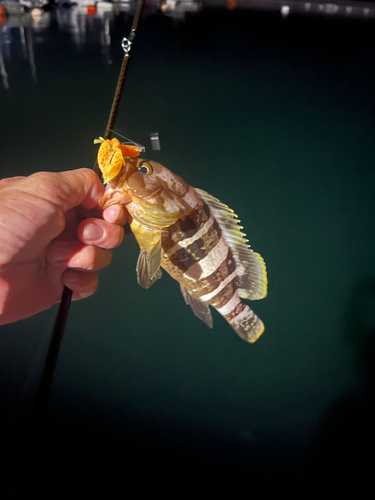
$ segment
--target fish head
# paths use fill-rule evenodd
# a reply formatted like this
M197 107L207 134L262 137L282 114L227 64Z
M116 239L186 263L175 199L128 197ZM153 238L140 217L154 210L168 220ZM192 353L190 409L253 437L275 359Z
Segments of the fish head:
M105 194L101 204L103 209L115 204L125 204L130 215L140 223L156 228L167 227L177 221L187 208L183 198L190 187L185 181L165 167L155 161L138 158L125 158L120 174L107 183Z

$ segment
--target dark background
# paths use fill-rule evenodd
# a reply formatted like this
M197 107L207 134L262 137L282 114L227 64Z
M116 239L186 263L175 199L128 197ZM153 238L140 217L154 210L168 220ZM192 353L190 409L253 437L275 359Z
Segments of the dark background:
M196 478L278 482L296 482L320 478L365 478L371 473L368 457L374 447L373 412L375 339L374 134L374 23L370 21L291 15L285 20L278 14L242 10L206 9L176 21L156 10L142 17L115 130L146 146L146 157L157 160L191 183L219 198L238 213L253 248L265 258L269 279L269 296L251 305L264 322L267 330L255 345L246 345L214 311L214 330L209 330L184 303L177 284L167 274L149 290L139 288L134 270L139 249L131 233L114 253L112 266L100 272L100 286L94 297L72 304L48 405L37 440L28 447L16 480L19 489L45 491L47 478L68 489L76 480L86 493L120 484L126 486L155 475L166 485L177 476L181 485ZM122 58L121 38L128 33L132 19L122 12L107 18L79 18L82 30L78 38L54 11L44 30L25 25L26 52L23 48L21 27L2 27L0 48L8 77L8 89L0 85L0 168L2 176L25 175L41 170L56 171L93 166L97 149L92 140L104 133ZM26 435L56 309L0 328L1 443L7 479L2 483L6 491ZM158 131L162 150L151 151L149 133ZM111 45L102 44L106 23L110 30Z

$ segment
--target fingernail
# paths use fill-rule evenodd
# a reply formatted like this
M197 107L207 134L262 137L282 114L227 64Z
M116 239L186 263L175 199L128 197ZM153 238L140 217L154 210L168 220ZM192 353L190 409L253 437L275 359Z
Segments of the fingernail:
M121 209L122 208L118 205L114 205L110 207L108 207L105 211L105 219L109 222L113 222L117 221L120 215Z
M99 240L103 237L104 233L103 228L100 226L92 223L87 226L84 231L84 239L88 241L92 241Z

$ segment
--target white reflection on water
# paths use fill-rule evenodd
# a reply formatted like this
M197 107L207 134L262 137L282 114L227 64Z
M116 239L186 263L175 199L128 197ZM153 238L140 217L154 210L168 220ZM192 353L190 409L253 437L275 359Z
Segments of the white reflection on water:
M5 89L8 89L9 88L9 84L8 77L5 66L4 61L2 54L2 50L1 39L0 37L0 72L2 80L3 85Z
M29 61L30 70L33 82L37 83L37 78L34 54L34 45L35 41L33 35L34 32L38 32L42 26L48 26L50 21L50 17L49 13L44 13L47 23L39 18L35 21L28 12L22 16L10 16L7 23L3 25L0 31L0 72L4 88L9 89L10 85L7 68L11 63L13 58L17 59L18 54L22 52L22 57ZM20 45L21 51L18 50Z
M32 80L37 83L37 59L35 55L35 44L50 42L51 22L56 20L59 31L64 31L69 33L73 42L80 47L88 42L99 42L101 46L101 52L103 56L103 61L107 64L113 63L110 56L111 34L111 27L116 15L122 12L120 8L116 10L112 4L108 4L111 8L99 8L91 13L86 6L73 6L68 9L60 7L51 12L46 12L40 9L36 9L19 15L9 15L0 29L0 73L3 87L7 89L11 86L10 64L12 57L16 59L21 53L29 62ZM132 11L128 5L125 10Z

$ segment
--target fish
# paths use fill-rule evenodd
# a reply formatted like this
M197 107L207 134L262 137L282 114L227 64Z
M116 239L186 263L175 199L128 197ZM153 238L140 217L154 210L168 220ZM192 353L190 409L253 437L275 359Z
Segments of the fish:
M98 164L106 185L105 193L100 205L104 209L115 204L125 205L129 215L130 228L140 247L140 253L136 264L137 281L142 288L149 289L161 276L161 267L179 283L185 303L190 306L196 316L212 328L213 322L210 306L220 313L241 339L249 343L255 342L264 332L264 322L240 299L261 300L267 295L268 282L265 262L259 253L253 251L234 211L214 197L203 190L193 187L179 176L156 161L139 158L135 151L131 151L132 156L127 155L117 139L100 139L101 144L98 153Z

